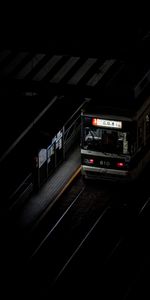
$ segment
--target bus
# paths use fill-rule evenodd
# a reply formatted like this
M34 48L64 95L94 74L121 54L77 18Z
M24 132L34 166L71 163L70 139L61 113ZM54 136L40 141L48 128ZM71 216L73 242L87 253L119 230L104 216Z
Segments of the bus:
M119 74L119 80L114 83L113 87L92 99L92 97L81 112L81 172L84 179L96 179L116 181L129 181L137 179L150 160L150 89L149 85L150 77L150 70L143 69L142 77L138 76L135 67L127 67L122 77ZM136 72L136 80L133 81L133 76Z

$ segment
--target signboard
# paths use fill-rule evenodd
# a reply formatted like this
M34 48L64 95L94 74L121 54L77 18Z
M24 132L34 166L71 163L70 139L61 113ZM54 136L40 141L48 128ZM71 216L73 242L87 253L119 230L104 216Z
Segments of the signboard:
M92 125L94 126L98 126L110 128L116 128L121 129L122 127L122 122L120 121L112 120L104 119L92 118Z

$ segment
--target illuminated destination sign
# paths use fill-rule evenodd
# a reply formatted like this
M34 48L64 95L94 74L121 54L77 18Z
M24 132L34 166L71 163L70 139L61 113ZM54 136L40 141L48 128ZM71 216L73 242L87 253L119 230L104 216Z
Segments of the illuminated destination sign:
M104 119L92 118L92 125L95 126L107 127L112 128L116 128L121 129L122 127L122 123L123 122L119 121Z

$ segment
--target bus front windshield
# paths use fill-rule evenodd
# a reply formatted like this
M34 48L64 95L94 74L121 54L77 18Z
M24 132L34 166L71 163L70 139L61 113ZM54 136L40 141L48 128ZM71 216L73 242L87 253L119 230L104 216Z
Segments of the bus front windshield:
M120 154L129 154L130 150L129 133L118 130L101 128L100 127L96 128L92 126L90 127L86 127L84 128L84 132L83 145L84 149L88 149L88 150L104 152Z

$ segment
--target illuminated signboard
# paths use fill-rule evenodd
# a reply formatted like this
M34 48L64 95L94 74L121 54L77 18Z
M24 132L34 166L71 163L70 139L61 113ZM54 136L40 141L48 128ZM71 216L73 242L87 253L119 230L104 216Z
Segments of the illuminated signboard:
M98 126L110 128L116 128L121 129L122 127L122 123L123 122L119 121L104 119L92 118L92 125L94 126Z

